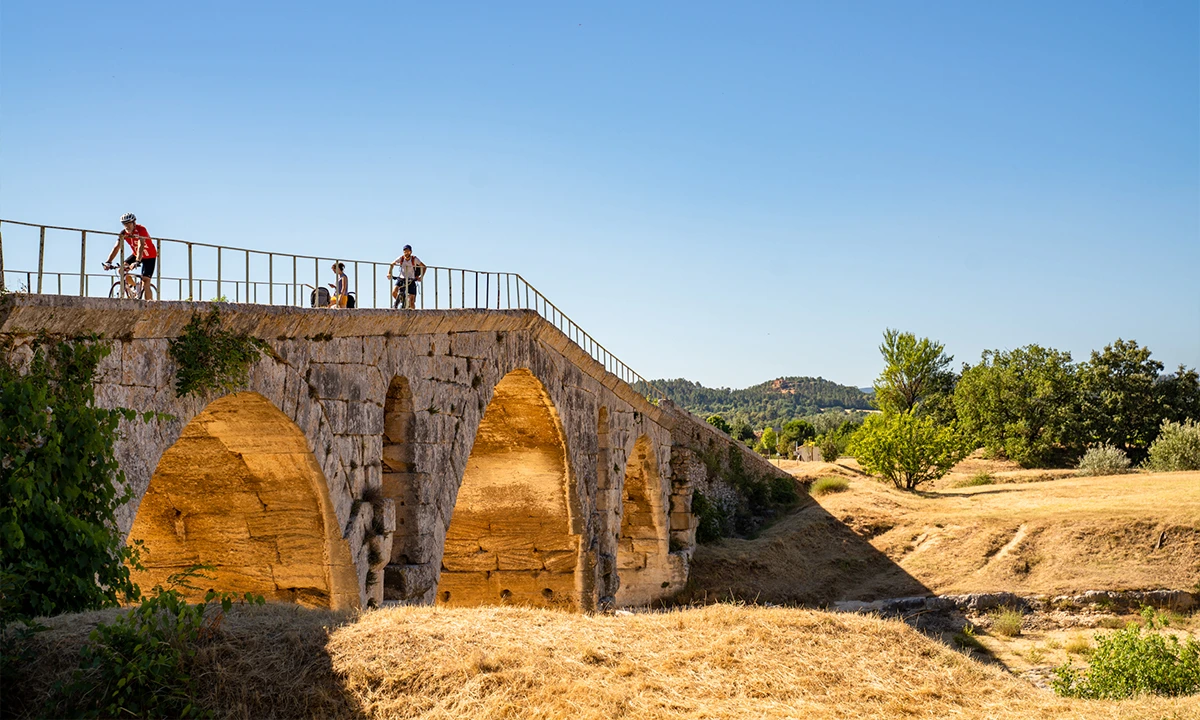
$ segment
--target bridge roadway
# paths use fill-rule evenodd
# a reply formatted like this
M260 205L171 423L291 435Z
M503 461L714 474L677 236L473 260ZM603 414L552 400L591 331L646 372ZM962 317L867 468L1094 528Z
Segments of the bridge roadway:
M124 423L115 452L133 497L119 512L119 526L129 542L143 541L145 570L134 574L147 587L196 562L214 565L214 587L316 606L357 607L390 602L459 605L510 603L577 608L643 604L667 598L684 587L695 542L694 487L717 481L712 457L736 452L754 473L771 476L781 471L669 401L650 403L533 310L343 311L255 305L220 305L225 327L264 339L271 349L253 367L245 390L200 398L177 398L168 343L206 303L137 301L10 293L0 304L0 336L13 342L17 361L28 361L32 336L41 331L65 337L101 332L114 350L98 369L97 403L168 414L169 419Z

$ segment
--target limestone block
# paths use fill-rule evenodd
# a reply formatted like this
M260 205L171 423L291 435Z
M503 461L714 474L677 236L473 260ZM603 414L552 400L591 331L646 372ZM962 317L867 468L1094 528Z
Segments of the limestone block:
M281 534L274 538L279 563L286 565L299 565L308 564L323 565L325 556L324 539L322 535L317 533L322 528L312 528L308 534Z
M128 386L141 386L155 388L163 387L166 380L165 368L168 363L166 340L139 340L122 344L122 373L121 384Z
M495 555L498 560L498 566L500 570L541 570L543 566L543 561L539 554L531 550L513 550L496 552Z
M365 365L374 366L379 366L384 363L386 359L385 350L385 338L378 336L370 336L362 339L363 344L362 357L362 361Z
M480 551L475 553L460 555L452 555L448 553L443 555L442 564L444 571L457 572L467 572L495 570L498 566L498 556L494 553Z
M306 371L306 379L319 399L354 400L361 400L361 394L356 383L343 366L337 364L321 363L314 362L309 365Z
M417 445L414 443L388 443L383 446L382 455L384 466L394 470L400 470L410 468L416 463Z
M486 534L477 539L478 545L485 550L495 552L533 552L535 545L534 538L528 535L522 535L504 534L500 535ZM461 529L454 524L458 521L452 521L452 527L456 533Z
M507 598L508 603L521 605L525 604L537 606L560 605L578 606L578 600L573 573L555 573L544 571L498 571L491 574L492 587L499 589L497 596L503 596L506 590L510 594ZM496 604L495 600L488 604Z
M384 599L405 602L419 598L437 586L438 568L431 564L408 564L406 565L388 565L384 570Z
M662 547L663 544L656 538L640 539L634 538L631 543L633 552L651 555L665 553L666 548Z
M318 544L322 544L325 532L323 521L316 505L310 502L308 507L300 509L277 510L244 515L243 519L250 537L257 538L270 538L283 535L301 535L319 539Z
M439 603L455 606L464 606L488 604L499 604L499 590L493 587L489 572L452 572L442 571L437 582L438 598Z
M644 553L618 553L617 564L619 570L640 569L646 567L647 557Z
M542 567L550 572L560 573L573 572L578 562L578 552L571 550L559 551L541 552L537 553L542 561Z
M313 589L323 593L328 592L328 579L327 568L322 564L288 564L272 565L270 569L275 587L281 590Z
M690 492L686 493L678 493L670 495L670 511L672 515L672 522L675 522L673 517L675 513L691 513L691 507L693 494Z
M472 380L467 370L467 361L463 358L441 355L432 358L431 371L431 377L436 380L470 386Z
M481 546L477 539L466 537L462 537L448 536L445 540L443 553L446 555L467 555L482 552Z
M690 512L672 512L670 515L670 526L672 530L685 530L693 528L699 525L695 515Z
M543 529L528 536L535 550L547 552L564 551L576 552L579 545L579 537L565 533L561 528L553 527Z

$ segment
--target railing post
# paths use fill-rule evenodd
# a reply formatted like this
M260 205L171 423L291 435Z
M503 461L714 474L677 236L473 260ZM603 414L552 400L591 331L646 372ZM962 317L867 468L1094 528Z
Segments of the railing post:
M217 276L216 280L217 294L217 298L222 296L221 288L222 284L221 273L222 275L222 258L221 247L217 247Z
M39 249L38 262L37 287L37 293L41 295L43 288L43 272L44 262L45 234L46 230L45 226L40 226L40 233Z
M293 254L293 275L292 288L295 293L293 299L297 306L301 306L299 298L300 296L298 281L298 258Z
M246 303L250 303L250 250L245 250L245 265L246 287L247 292L245 298Z
M157 252L156 257L156 267L155 272L156 278L155 287L156 285L158 295L157 300L162 301L163 297L162 271L163 267L162 257L163 253L163 247L164 243L160 239L156 248ZM150 292L146 291L146 297L150 297Z
M81 230L81 245L80 268L80 297L86 296L86 252L87 230Z
M3 261L3 250L2 231L2 227L0 227L0 291L6 290L5 281L5 277Z
M378 270L376 263L372 262L371 264L372 278L372 308L378 308L377 288Z
M273 253L268 254L269 259L268 278L268 303L273 305Z
M193 283L193 246L191 242L187 243L188 267L188 281L189 285L188 294L189 295L188 299L194 301L195 299Z

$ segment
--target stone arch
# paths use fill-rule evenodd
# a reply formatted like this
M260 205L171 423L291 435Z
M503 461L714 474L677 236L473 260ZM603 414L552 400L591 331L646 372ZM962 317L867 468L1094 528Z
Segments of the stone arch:
M516 369L501 378L482 417L462 479L446 535L436 602L455 606L501 604L580 607L578 508L574 507L571 472L561 421L550 397L543 385L528 369Z
M669 550L669 542L662 499L661 482L657 458L653 444L647 435L641 435L636 441L627 461L621 497L621 518L616 561L621 582L616 597L617 603L623 605L642 604L662 595L663 583L670 581L666 560Z
M249 591L269 599L337 609L359 606L358 574L330 501L327 482L301 430L266 398L255 392L239 392L215 400L185 426L177 441L162 454L139 506L129 536L129 543L143 542L143 571L133 570L134 579L143 588L166 582L169 575L195 564L212 564L211 580L195 580L196 586L240 593Z

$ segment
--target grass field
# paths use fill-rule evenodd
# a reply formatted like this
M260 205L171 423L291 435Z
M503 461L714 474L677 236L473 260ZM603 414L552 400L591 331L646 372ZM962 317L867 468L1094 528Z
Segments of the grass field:
M194 672L202 703L222 717L465 718L880 718L983 718L1033 720L1041 718L1197 718L1195 699L1143 698L1121 702L1064 700L998 669L972 660L894 620L807 610L720 605L658 613L598 616L515 608L446 609L393 608L347 616L280 605L234 610L215 639L202 646ZM16 687L4 688L6 713L38 707L38 699L74 662L74 655L91 625L112 611L50 619L51 630L38 636L39 657Z
M822 495L750 540L728 540L698 549L692 567L692 596L728 597L765 602L821 603L845 599L868 600L909 595L1008 591L1020 594L1062 594L1088 590L1195 589L1200 583L1200 473L1135 474L1104 477L1075 477L1052 471L994 470L995 484L953 487L980 470L968 464L930 491L907 493L862 475L853 462L779 464L805 480L837 476L849 480L849 490Z

